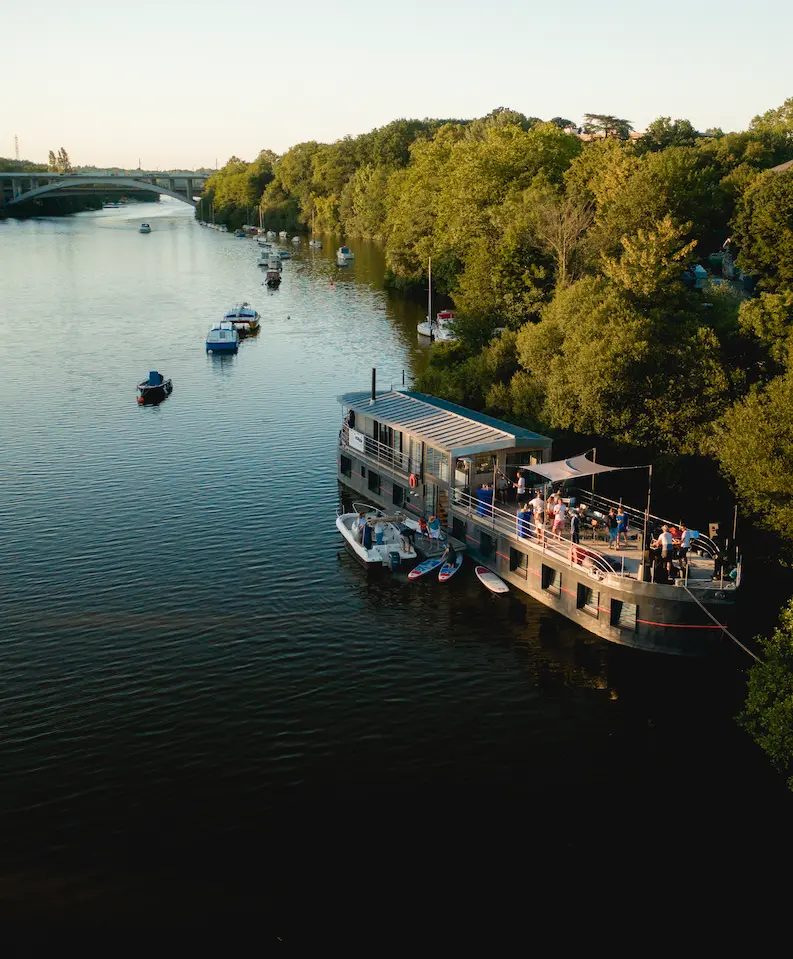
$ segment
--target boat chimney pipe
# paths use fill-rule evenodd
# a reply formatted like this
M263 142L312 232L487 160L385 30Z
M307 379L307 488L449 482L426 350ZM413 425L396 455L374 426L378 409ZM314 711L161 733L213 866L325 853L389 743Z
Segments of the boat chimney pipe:
M371 398L370 403L374 404L376 400L376 368L372 368L372 377L371 394Z

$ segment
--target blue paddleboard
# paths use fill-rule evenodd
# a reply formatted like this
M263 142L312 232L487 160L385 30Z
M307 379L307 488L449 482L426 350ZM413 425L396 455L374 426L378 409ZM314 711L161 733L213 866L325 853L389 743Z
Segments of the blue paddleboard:
M408 579L416 579L438 568L441 564L441 560L437 558L432 558L423 561L411 570L408 575Z
M451 578L460 568L463 562L463 556L457 556L455 564L451 565L447 563L444 563L440 570L438 578L439 582L444 582Z

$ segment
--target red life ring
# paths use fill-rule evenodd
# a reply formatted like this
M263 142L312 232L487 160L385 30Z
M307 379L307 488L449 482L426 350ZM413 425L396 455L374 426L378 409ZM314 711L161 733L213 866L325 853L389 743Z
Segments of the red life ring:
M416 488L418 484L418 478L416 474L411 474L409 478L409 483L411 488Z

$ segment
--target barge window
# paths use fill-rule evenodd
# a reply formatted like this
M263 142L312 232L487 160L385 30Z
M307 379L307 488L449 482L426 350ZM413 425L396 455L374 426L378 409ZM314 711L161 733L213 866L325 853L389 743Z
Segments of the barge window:
M528 575L528 555L517 549L510 547L510 571L514 572L518 572L526 579Z
M402 506L405 502L405 489L397 484L393 482L393 504L398 507Z
M466 542L466 523L456 516L453 516L452 521L452 535L454 537L462 542Z
M351 476L351 472L352 462L350 458L342 454L340 458L340 463L341 473L349 478Z
M373 492L379 495L380 493L380 476L372 470L370 468L368 476L368 489Z
M577 607L587 613L597 618L599 610L599 592L583 584L579 583L577 593Z
M424 467L426 471L444 482L449 482L449 455L430 446L426 446Z
M636 628L637 612L637 606L619 600L611 599L611 625L623 629L631 630L635 632Z
M494 546L493 538L488 534L480 530L480 551L483 556L489 556L493 552Z
M544 589L553 595L560 595L562 580L560 571L543 564L542 569L542 585Z

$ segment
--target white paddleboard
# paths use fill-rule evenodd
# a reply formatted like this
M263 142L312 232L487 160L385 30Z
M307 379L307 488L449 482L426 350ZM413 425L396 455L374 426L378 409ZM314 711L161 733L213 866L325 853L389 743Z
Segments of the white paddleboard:
M508 586L495 574L487 568L483 566L476 566L475 573L478 579L485 585L487 589L494 593L499 594L507 593L509 590Z

